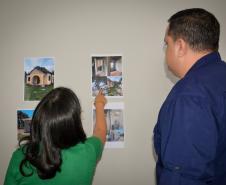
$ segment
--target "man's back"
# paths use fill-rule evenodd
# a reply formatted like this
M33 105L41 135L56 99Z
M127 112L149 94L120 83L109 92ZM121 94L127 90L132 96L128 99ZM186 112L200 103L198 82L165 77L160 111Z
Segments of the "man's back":
M160 112L158 122L155 128L155 146L159 159L157 166L157 177L159 180L159 184L176 185L179 180L186 185L200 185L206 183L217 185L226 185L226 97L226 64L222 62L218 53L215 52L205 56L196 63L188 72L183 79L176 84L170 93L163 105Z
M215 158L211 165L211 168L214 172L214 181L213 181L215 185L226 185L226 63L220 60L220 56L216 56L216 60L214 54L210 54L208 60L203 62L203 67L201 66L191 75L196 84L202 88L201 95L206 98L210 105L210 109L211 113L210 113L213 117L216 128L217 134L217 143L216 148L212 148L212 150L215 150Z

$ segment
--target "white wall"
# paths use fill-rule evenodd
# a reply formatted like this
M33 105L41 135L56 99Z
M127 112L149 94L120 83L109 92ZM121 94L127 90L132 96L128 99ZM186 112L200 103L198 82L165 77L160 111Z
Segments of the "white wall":
M0 0L0 83L1 87L0 98L0 184L3 184L3 180L10 157L17 144L16 109L34 108L38 102L23 102L23 57L39 57L46 56L55 57L56 61L55 72L55 86L68 86L74 90L81 100L83 109L83 122L87 134L91 136L92 124L92 99L90 95L91 65L91 54L122 54L124 85L124 96L123 100L125 104L124 122L126 129L125 134L125 149L106 149L98 166L94 180L94 185L138 185L155 185L154 171L155 163L152 146L152 132L161 104L176 80L166 69L164 65L163 39L168 18L175 12L185 8L196 7L206 8L216 15L221 24L221 33L220 48L222 58L226 59L226 54L223 49L226 48L226 16L225 11L226 1L222 0L173 0L169 1L139 0L59 0Z

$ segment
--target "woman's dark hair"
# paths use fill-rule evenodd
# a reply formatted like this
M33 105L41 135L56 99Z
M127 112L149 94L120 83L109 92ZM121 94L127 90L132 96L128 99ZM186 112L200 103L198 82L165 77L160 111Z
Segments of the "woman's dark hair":
M186 9L178 12L170 17L168 21L169 22L168 35L173 36L171 37L175 40L181 38L185 40L190 46L193 50L198 51L204 51L209 50L214 51L218 51L219 43L220 30L220 26L218 21L213 14L203 9L199 8L193 8L191 9Z
M37 106L33 114L31 125L31 132L30 137L25 138L27 141L25 145L23 145L23 150L25 155L24 159L20 162L20 171L23 176L31 176L34 172L28 173L24 168L30 164L36 167L38 175L41 179L46 179L53 178L58 170L59 172L62 163L61 154L61 149L68 148L86 140L86 135L83 129L81 119L81 107L79 101L77 97L72 90L63 87L59 87L54 89L47 94L40 102ZM24 139L19 142L21 143Z

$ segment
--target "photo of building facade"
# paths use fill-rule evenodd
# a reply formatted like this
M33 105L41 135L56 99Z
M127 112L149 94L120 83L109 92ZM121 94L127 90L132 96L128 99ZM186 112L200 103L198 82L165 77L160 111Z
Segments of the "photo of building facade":
M50 85L52 85L54 82L54 73L50 72L44 67L36 66L30 73L26 74L26 81L25 83L29 85L36 86L40 86L44 87Z
M42 99L46 94L54 88L54 58L46 57L40 57L34 58L30 57L32 58L25 58L24 65L24 100L27 101L38 101Z

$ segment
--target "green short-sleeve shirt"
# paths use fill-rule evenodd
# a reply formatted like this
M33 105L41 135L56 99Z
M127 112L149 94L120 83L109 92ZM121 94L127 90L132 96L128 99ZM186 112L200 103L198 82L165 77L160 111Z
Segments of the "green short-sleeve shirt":
M57 172L56 176L54 178L45 180L40 179L35 171L33 175L29 177L23 177L19 170L19 166L21 161L24 157L24 155L21 148L17 149L13 154L9 164L5 179L4 185L91 185L97 163L101 156L103 149L103 144L99 138L93 136L87 139L84 143L80 143L68 149L62 150L62 159L61 172Z

